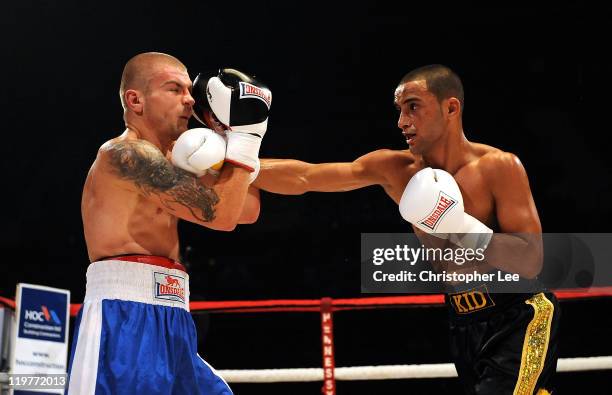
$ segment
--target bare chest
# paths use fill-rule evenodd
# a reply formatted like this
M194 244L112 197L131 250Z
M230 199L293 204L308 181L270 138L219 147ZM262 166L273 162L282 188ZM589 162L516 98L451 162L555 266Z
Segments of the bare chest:
M170 229L176 229L177 219L162 208L162 202L156 202L137 193L110 183L103 185L99 183L87 183L83 193L82 210L84 220L91 219L98 227L101 222L105 223L122 224L131 230L137 228L143 233L147 228L152 232L164 232Z
M460 188L464 202L465 211L476 218L490 226L495 225L495 204L493 195L490 187L485 179L476 165L472 164L468 164L456 172L453 176ZM413 175L421 169L414 166L408 166L395 173L389 186L385 187L385 191L395 202L399 204L403 191Z
M461 191L463 198L465 211L469 214L481 221L491 226L495 223L495 204L493 195L491 189L486 180L476 166L466 166L458 171L454 176Z

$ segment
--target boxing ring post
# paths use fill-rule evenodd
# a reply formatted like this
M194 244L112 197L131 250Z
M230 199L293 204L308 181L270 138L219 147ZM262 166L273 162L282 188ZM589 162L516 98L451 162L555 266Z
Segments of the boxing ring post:
M322 346L323 370L324 368L323 386L322 391L324 395L336 395L335 370L334 348L333 331L333 303L331 298L321 298L321 324Z

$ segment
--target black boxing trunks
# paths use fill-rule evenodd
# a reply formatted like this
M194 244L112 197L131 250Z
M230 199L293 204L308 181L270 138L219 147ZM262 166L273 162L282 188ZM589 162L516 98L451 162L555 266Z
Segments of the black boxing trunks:
M547 394L550 390L558 359L559 324L560 310L557 300L553 294L546 292L530 294L490 294L485 284L471 289L445 295L446 303L449 310L451 351L456 369L466 393L479 395L490 394L502 395L507 394Z

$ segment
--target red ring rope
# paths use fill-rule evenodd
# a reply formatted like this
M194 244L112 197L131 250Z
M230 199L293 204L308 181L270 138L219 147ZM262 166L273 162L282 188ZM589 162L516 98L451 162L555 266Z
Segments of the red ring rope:
M194 312L203 311L223 313L270 312L321 312L321 299L284 299L280 300L236 301L194 301L190 303L190 310ZM431 294L427 295L393 296L338 299L331 300L332 306L332 311L356 310L363 309L399 307L409 305L438 305L444 303L444 296L440 294ZM612 287L594 287L592 288L569 289L553 291L559 300L568 300L603 297L612 297ZM0 303L15 309L15 300L0 296ZM71 304L71 317L76 316L82 304Z

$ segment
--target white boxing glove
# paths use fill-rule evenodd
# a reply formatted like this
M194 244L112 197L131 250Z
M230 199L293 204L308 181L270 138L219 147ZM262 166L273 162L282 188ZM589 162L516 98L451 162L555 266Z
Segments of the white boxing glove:
M454 231L461 226L464 209L462 196L457 184L450 174L442 170L426 168L414 174L404 191L399 205L400 213L404 219L426 233L443 235Z
M492 230L473 217L464 212L463 199L459 188L455 180L448 172L438 169L426 168L414 174L404 191L399 206L401 216L419 229L429 234L443 238L450 238L451 242L463 248L486 248L492 236Z
M224 138L210 129L204 128L194 128L186 131L179 136L172 150L172 163L176 166L192 173L199 177L203 176L209 169L220 170L223 165L226 152L226 143Z
M463 248L470 248L474 250L478 248L486 249L493 235L493 231L475 218L464 212L462 227L460 231L455 233L451 233L449 239L454 244Z

